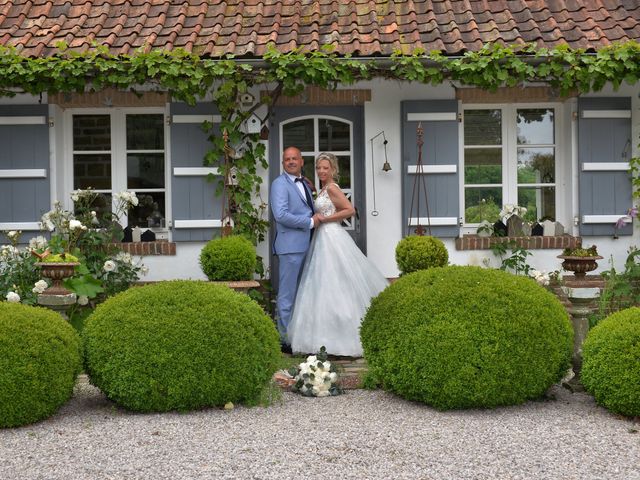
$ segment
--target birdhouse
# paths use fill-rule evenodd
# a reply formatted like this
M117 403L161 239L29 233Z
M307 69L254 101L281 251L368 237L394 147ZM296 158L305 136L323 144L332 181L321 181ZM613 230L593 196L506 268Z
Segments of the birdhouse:
M256 114L252 114L245 122L246 128L246 133L253 134L260 133L262 127L262 123L260 119Z
M227 176L226 185L229 186L235 186L238 184L237 171L237 167L233 166L235 167L231 167Z

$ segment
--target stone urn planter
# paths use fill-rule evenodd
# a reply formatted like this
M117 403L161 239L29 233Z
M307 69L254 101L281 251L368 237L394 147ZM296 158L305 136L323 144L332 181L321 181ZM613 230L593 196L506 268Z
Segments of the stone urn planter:
M65 288L62 283L65 278L73 277L76 265L77 266L81 264L78 262L36 262L35 265L40 267L42 276L51 280L52 284L49 288L44 291L42 295L70 295L72 292Z
M573 272L574 276L580 279L585 277L587 272L594 271L597 267L597 260L603 259L603 257L598 255L592 256L583 256L559 255L557 258L563 259L562 266L564 270Z

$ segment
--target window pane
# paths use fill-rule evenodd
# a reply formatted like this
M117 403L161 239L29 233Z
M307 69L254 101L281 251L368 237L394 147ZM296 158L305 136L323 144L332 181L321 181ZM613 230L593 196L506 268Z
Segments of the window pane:
M303 160L304 162L302 172L303 175L313 182L315 181L315 158L312 156L303 156Z
M150 153L146 154L127 154L127 189L144 188L164 188L165 183L164 170L164 153Z
M502 189L498 187L493 187L489 188L465 188L465 223L479 223L484 220L490 221L492 223L496 222L499 218L499 213L502 207Z
M517 169L518 175L518 183L555 183L555 152L554 148L518 148L518 165Z
M95 227L107 227L112 221L112 195L109 193L98 193L91 203L82 206L82 211L78 211L77 205L74 205L74 213L77 215L87 214L87 210L96 212L96 217L98 221L98 225L92 225Z
M136 114L134 115L126 115L126 148L129 150L159 150L164 149L164 126L163 115L159 114Z
M335 120L323 119L319 119L319 147L320 151L350 151L350 125L347 123Z
M554 109L519 109L517 112L517 140L519 145L526 144L533 144L537 145L544 144L554 144Z
M165 192L155 192L151 193L145 192L136 194L139 200L138 206L131 208L128 213L128 225L133 228L137 226L141 228L153 227L154 228L162 228L166 227L165 214Z
M350 189L352 188L351 177L350 156L338 156L339 178L338 184L343 188Z
M314 136L313 119L307 119L288 123L283 126L283 149L291 146L296 147L302 151L314 151Z
M467 148L465 151L464 175L466 184L502 184L502 150L497 148Z
M550 219L555 221L556 217L555 208L555 187L520 187L518 190L518 204L527 208L527 212L524 219L532 222L537 221Z
M111 148L110 123L110 115L73 115L73 151L109 151Z
M74 189L86 189L90 187L99 190L111 190L111 154L76 154L73 156L74 170Z
M501 110L465 110L464 115L464 145L502 145Z

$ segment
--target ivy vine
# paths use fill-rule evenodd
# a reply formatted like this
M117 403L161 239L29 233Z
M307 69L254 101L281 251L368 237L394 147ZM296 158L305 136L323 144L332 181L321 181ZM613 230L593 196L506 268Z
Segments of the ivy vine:
M489 90L532 82L543 82L557 89L561 95L598 91L610 82L616 89L624 82L634 85L640 77L640 44L634 41L604 47L593 53L563 45L552 49L536 47L532 45L506 46L494 43L458 57L448 57L437 51L427 52L417 49L410 54L397 53L382 61L368 60L339 56L328 47L316 52L295 51L283 54L272 47L267 50L260 63L251 63L230 56L218 59L200 57L182 50L138 52L130 55L113 55L102 45L85 52L74 52L61 42L55 54L46 57L30 58L9 47L0 47L0 96L12 96L18 93L40 94L45 93L98 91L107 87L135 90L143 85L167 92L176 100L191 104L211 93L222 118L220 126L205 125L210 135L211 147L204 160L204 164L221 167L224 179L233 165L237 168L237 185L233 191L235 230L258 242L264 239L268 227L264 202L256 204L262 180L257 171L257 167L268 168L264 145L260 143L258 135L246 133L243 128L245 120L262 105L272 106L280 95L297 95L308 85L330 89L377 77L437 85L449 80ZM237 100L239 95L258 85L272 87L271 95L261 96L252 107L245 108ZM228 131L230 145L243 145L241 154L233 156L231 163L225 162L225 144L220 133Z

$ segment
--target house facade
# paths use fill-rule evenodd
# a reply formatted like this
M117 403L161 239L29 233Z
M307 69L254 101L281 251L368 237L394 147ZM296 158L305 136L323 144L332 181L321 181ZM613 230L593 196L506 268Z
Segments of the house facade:
M255 204L267 204L269 184L281 171L280 158L283 147L297 145L305 159L304 173L316 182L312 159L323 150L335 153L340 161L341 185L358 212L342 225L388 278L398 275L394 254L397 241L419 228L444 240L452 264L500 265L486 238L476 236L481 220L493 222L504 205L524 205L531 223L548 221L536 235L518 238L533 254L528 263L538 270L560 270L560 251L581 241L584 246L596 245L603 258L598 269L621 268L629 248L640 245L637 230L628 210L634 205L629 161L640 154L640 84L605 87L596 93L563 95L546 84L529 84L489 91L450 81L434 86L414 82L377 78L327 90L309 86L296 97L282 97L269 109L262 107L255 112L256 125L245 125L261 131L270 167L259 171L264 181ZM169 49L179 47L213 57L232 52L246 60L258 62L269 40L283 51L302 44L314 49L331 42L343 53L383 62L396 50L437 49L454 58L490 42L533 43L551 48L562 44L595 52L606 44L640 39L640 5L630 1L611 8L601 2L510 2L510 10L499 2L389 2L372 11L368 4L334 10L331 2L243 2L244 10L230 14L218 4L164 2L161 6L143 2L109 2L102 3L58 2L47 11L32 2L8 2L0 16L0 43L19 48L25 56L49 56L59 39L80 50L89 48L92 41L108 46L114 53L128 53L140 46ZM219 234L223 221L222 202L208 176L218 171L202 163L210 142L201 124L221 122L219 113L210 98L201 98L194 107L174 100L169 94L142 85L135 93L110 89L97 92L0 96L0 231L17 230L38 235L40 217L57 200L72 209L70 194L75 189L92 187L108 198L122 190L135 191L142 203L124 221L144 237L126 246L133 253L142 254L149 271L147 279L204 278L197 260L204 242ZM273 86L259 85L237 101L250 105ZM272 264L269 238L257 247L267 266Z

